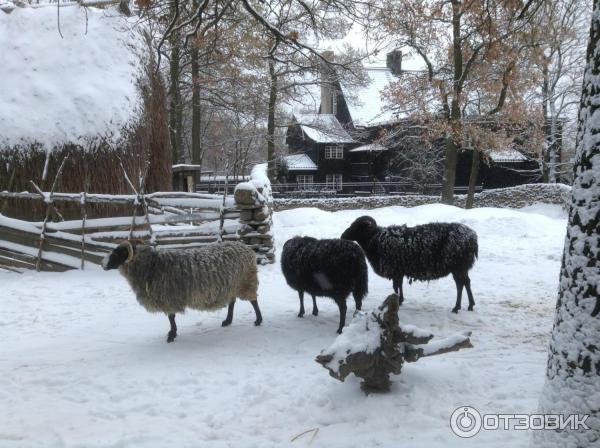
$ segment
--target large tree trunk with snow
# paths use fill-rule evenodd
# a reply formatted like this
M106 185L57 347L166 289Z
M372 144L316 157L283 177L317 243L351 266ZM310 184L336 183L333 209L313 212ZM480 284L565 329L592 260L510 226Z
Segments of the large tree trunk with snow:
M600 43L600 0L594 0L594 9L580 107L574 181L560 279L559 291L554 324L549 350L546 379L540 402L541 411L545 413L574 414L589 414L586 424L592 429L575 431L534 431L534 446L555 447L590 447L600 445L600 318L597 306L600 282Z

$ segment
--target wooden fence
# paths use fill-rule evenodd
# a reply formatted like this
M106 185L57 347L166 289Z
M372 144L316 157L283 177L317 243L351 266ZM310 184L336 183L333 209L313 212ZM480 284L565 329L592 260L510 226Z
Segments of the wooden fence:
M19 220L0 215L0 267L11 270L31 269L57 271L82 268L88 263L99 264L105 254L111 251L118 242L130 238L140 239L163 248L188 248L212 242L239 239L240 213L232 197L191 193L171 192L135 195L120 195L53 193L42 192L34 193L24 192L20 193L0 192L0 200L14 198L43 202L47 208L46 219L37 223ZM106 218L87 219L85 207L89 204L108 204L131 207L131 215ZM59 208L61 202L78 203L81 209L81 220L62 220Z

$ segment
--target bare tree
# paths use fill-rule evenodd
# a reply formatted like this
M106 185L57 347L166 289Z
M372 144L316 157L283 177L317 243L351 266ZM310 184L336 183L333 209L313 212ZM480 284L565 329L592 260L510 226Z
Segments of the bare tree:
M572 141L572 123L577 122L574 118L578 106L585 58L585 46L586 42L585 29L588 25L590 4L589 0L557 0L545 2L535 31L532 35L535 47L534 57L536 58L537 66L542 75L541 98L546 139L545 150L540 159L544 179L552 183L557 182L561 167L558 158L562 140Z
M492 0L484 2L453 0L409 0L401 3L390 0L382 0L378 18L384 32L393 35L397 46L407 47L422 60L425 67L424 72L406 73L389 93L398 112L416 115L420 118L434 116L439 118L438 128L446 142L443 179L442 202L452 203L456 172L457 156L464 137L464 118L475 113L483 115L497 115L506 109L509 102L515 105L522 98L520 85L515 80L523 80L523 62L528 46L522 35L529 31L532 18L537 14L543 0L532 0L525 2L509 2Z

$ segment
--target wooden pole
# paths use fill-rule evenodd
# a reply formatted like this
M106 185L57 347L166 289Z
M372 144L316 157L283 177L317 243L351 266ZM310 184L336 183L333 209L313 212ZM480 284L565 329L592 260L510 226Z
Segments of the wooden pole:
M47 204L45 218L42 225L40 236L38 252L36 263L36 271L40 273L41 267L42 257L44 244L46 236L47 225L53 205L53 194L56 188L64 167L69 156L68 155L64 157L58 170L47 198L33 180L30 181L34 187L40 194L42 198Z
M81 193L81 213L82 217L81 238L81 269L83 270L85 266L85 230L87 214L86 211L86 193L85 191Z

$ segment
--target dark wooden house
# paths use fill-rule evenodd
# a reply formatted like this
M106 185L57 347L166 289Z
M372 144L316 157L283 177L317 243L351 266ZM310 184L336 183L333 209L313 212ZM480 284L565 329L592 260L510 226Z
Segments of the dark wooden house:
M404 160L401 164L395 163L401 151L408 150L400 138L393 137L409 134L412 124L404 117L396 116L385 104L382 93L402 72L400 51L389 52L386 67L369 67L365 69L370 82L365 87L347 89L328 68L323 71L319 103L314 105L318 113L297 113L293 124L288 128L286 140L290 153L307 155L315 166L310 173L288 170L285 181L305 185L308 181L317 184L336 185L337 190L353 191L343 187L351 183L368 183L391 181L402 181L406 166L410 161ZM541 181L541 175L535 151L509 142L504 150L485 151L484 161L479 169L478 188L496 188ZM468 185L473 151L465 150L458 154L456 185L459 189ZM438 172L425 181L430 184L441 184L441 168ZM443 146L437 148L443 158ZM423 147L424 152L432 149Z

